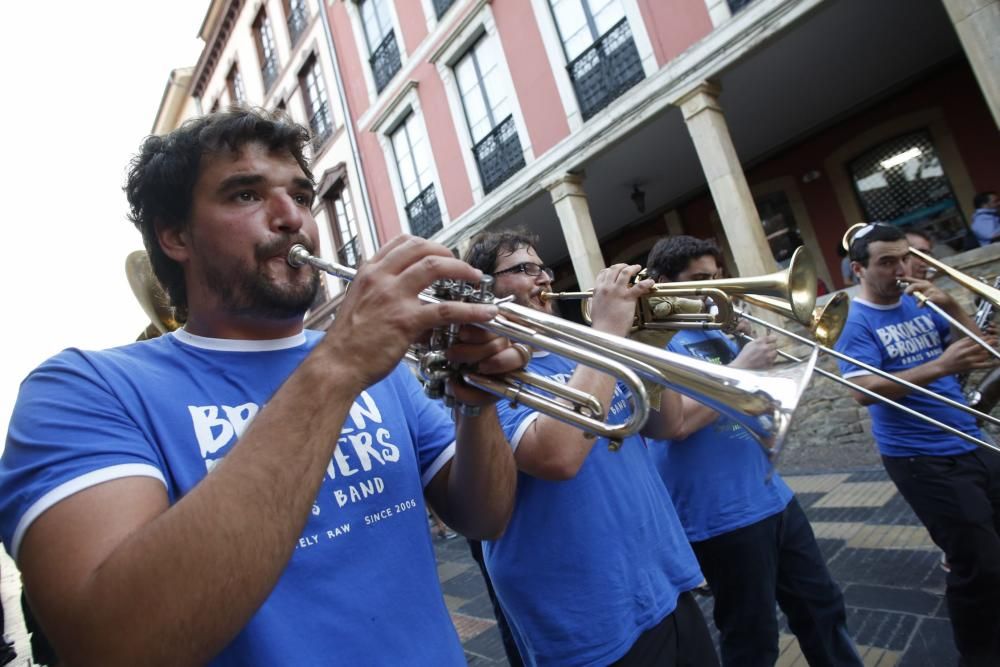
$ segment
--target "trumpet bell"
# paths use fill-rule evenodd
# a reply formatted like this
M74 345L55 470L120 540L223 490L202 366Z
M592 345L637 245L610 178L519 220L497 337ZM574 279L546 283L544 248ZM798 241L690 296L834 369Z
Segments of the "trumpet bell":
M849 311L850 301L845 292L839 292L834 294L826 304L814 308L807 325L815 340L822 345L829 346L833 345L839 337L846 322ZM747 295L743 298L747 303L781 315L789 319L796 319L788 303L781 300L762 296Z
M126 275L133 294L145 313L150 318L151 324L140 336L141 341L179 328L180 324L176 318L168 297L154 275L147 253L143 250L135 250L127 256L125 264Z

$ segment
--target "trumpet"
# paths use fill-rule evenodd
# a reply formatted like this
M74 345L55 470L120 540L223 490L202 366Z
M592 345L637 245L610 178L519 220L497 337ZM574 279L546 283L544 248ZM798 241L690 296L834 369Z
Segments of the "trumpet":
M710 406L741 424L753 435L773 460L779 453L796 407L807 384L816 359L815 351L807 361L770 373L733 369L677 354L599 331L495 297L488 291L492 281L484 279L478 290L464 283L440 281L421 293L419 298L430 303L438 303L448 298L496 305L500 312L490 321L477 325L500 336L561 355L617 376L632 393L635 414L627 424L614 426L596 422L595 418L582 419L577 412L544 394L552 388L536 384L531 373L508 374L498 377L489 377L445 366L442 345L457 333L457 327L442 334L432 333L432 349L412 348L407 357L433 385L456 373L469 384L516 403L522 403L550 416L567 422L589 433L609 438L613 445L642 427L648 414L648 397L639 376ZM354 269L313 256L300 244L289 250L288 263L294 267L310 266L349 281L357 275Z
M794 252L787 269L758 277L664 283L656 283L651 291L641 297L637 306L636 328L678 329L691 328L732 330L738 320L731 302L731 296L753 296L771 298L784 302L795 319L809 326L815 308L817 276L815 266L806 248L802 245ZM671 314L665 319L655 312L656 299L700 298L711 297L718 313ZM586 305L593 296L593 291L576 292L544 293L540 296L544 300L585 300L584 317L588 313Z
M816 306L805 324L815 340L826 347L835 343L843 329L849 312L850 300L845 292L836 292L824 305ZM783 316L787 319L798 320L788 305L783 301L771 297L747 295L742 299L749 304L760 307Z

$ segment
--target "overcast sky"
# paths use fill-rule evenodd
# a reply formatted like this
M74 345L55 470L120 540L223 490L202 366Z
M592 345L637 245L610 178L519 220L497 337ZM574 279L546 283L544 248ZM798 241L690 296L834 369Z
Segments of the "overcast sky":
M202 45L196 36L210 0L107 0L97 3L57 0L46 2L5 2L0 53L5 98L0 110L4 132L2 158L4 243L0 272L3 295L3 340L0 349L0 421L4 437L20 380L36 365L66 347L102 348L131 342L149 323L132 295L123 270L127 253L142 246L139 234L126 219L127 205L121 189L127 164L145 135L149 134L171 68L195 65Z

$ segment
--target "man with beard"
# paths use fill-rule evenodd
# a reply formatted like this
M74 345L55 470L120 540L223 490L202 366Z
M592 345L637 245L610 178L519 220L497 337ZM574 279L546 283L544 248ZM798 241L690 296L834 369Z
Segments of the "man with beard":
M454 381L449 390L464 407L453 424L445 409L427 399L400 360L410 343L431 327L487 321L497 310L489 304L422 304L417 293L436 279L479 280L480 274L438 245L410 237L395 238L362 267L327 334L303 330L303 315L315 296L319 277L313 268L294 269L286 260L291 245L317 246L312 177L302 151L310 138L303 128L262 112L234 111L195 119L165 137L149 137L132 164L125 190L157 276L187 320L184 328L156 339L101 352L67 350L41 365L23 382L0 468L0 526L39 621L66 664L161 665L465 664L463 651L442 598L425 517L425 499L456 529L474 538L500 535L511 510L516 471L490 396ZM523 363L506 340L464 326L448 355L485 373L508 372Z
M773 666L779 655L779 626L775 608L780 605L809 665L862 665L847 630L843 595L830 574L805 513L781 476L773 471L762 448L743 427L706 406L684 397L682 401L683 423L675 439L650 444L660 474L672 498L714 598L713 616L720 633L721 660L726 666L757 667ZM678 330L666 348L673 352L736 368L763 370L771 368L778 352L774 335L762 335L741 349L720 330ZM646 269L663 283L719 279L723 255L714 242L683 235L660 239L650 252Z
M487 569L525 665L714 665L718 661L703 617L690 592L703 579L665 489L655 471L642 436L627 437L618 451L610 451L607 439L588 437L582 431L524 406L503 403L498 409L519 470L515 508L504 536L482 544ZM465 259L473 266L494 276L496 294L538 311L552 313L551 304L540 296L551 288L552 273L536 253L534 238L518 231L484 234L474 239ZM594 329L619 336L629 333L637 298L651 289L650 279L631 283L640 267L618 264L599 272L591 308ZM620 423L628 419L630 395L608 375L550 353L535 350L527 369L597 397L608 408L609 422ZM668 390L645 426L644 434L668 438L678 415L679 396Z
M978 449L970 443L855 391L854 398L869 409L873 434L886 471L936 543L944 552L951 571L946 575L946 597L954 638L964 666L1000 665L1000 535L1000 454ZM966 402L955 374L995 365L987 351L928 308L921 308L912 293L917 290L973 332L977 326L949 295L929 282L907 275L905 261L910 248L902 230L885 223L872 223L857 231L850 243L850 258L862 290L853 302L845 328L835 346L838 351L958 402ZM839 361L842 375L863 387L979 439L984 438L973 416L844 361ZM910 283L904 291L899 285L901 278Z

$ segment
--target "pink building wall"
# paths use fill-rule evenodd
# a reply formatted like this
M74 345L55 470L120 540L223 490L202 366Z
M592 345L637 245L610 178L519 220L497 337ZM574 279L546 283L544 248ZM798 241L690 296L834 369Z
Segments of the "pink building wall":
M491 5L502 46L535 157L539 157L568 135L570 131L559 95L554 74L548 64L549 60L535 19L530 0L505 0Z
M427 25L423 10L422 3L418 0L396 0L394 6L397 18L402 33L401 40L407 54L413 54L420 44L427 36Z
M639 0L638 4L651 42L658 66L663 67L685 50L711 32L713 28L705 0Z

